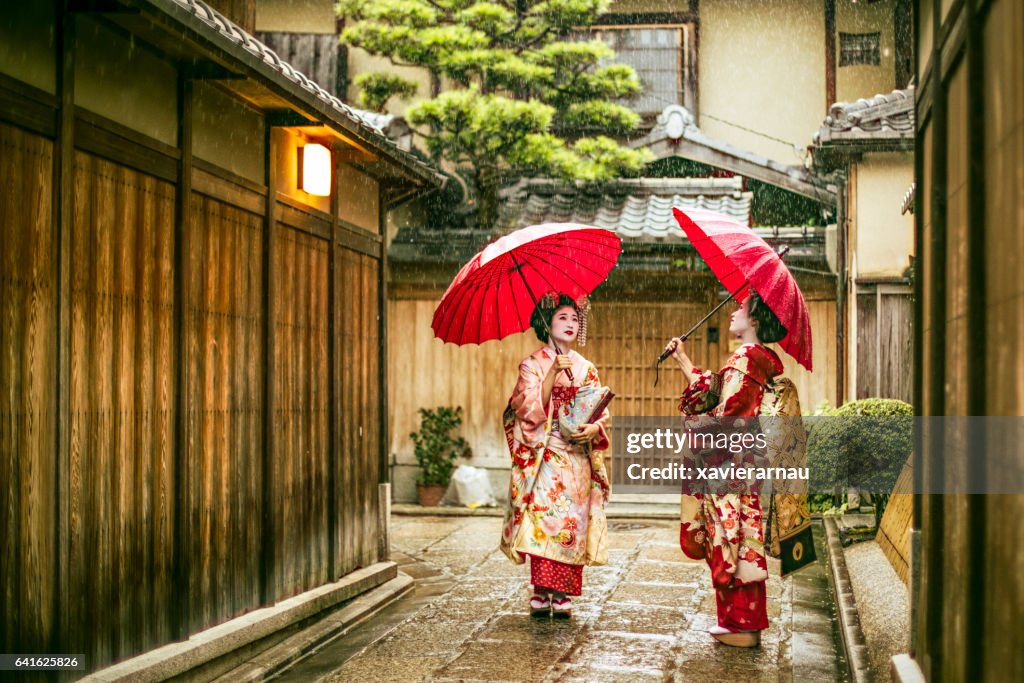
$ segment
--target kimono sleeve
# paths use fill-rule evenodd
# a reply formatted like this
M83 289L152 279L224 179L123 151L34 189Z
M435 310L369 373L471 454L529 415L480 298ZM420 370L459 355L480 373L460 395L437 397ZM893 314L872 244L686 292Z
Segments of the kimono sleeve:
M763 386L748 374L734 367L726 367L722 373L722 388L719 403L719 415L724 416L757 416L764 390Z
M702 372L681 395L679 407L680 412L689 415L705 414L713 411L720 416L757 416L763 392L763 386L746 373L734 367L726 366L720 373Z
M543 399L543 378L537 366L528 359L519 364L519 376L509 403L524 434L536 434L538 430L542 430L547 420Z
M599 451L608 450L610 443L607 432L607 426L610 419L610 413L607 407L604 408L600 417L593 422L599 427L599 435L592 443L592 448ZM582 386L592 385L601 386L596 367L589 363L586 374Z
M697 376L684 391L681 396L678 408L681 413L688 415L696 415L708 413L719 404L722 385L722 374L709 371L702 371L696 367L692 370Z

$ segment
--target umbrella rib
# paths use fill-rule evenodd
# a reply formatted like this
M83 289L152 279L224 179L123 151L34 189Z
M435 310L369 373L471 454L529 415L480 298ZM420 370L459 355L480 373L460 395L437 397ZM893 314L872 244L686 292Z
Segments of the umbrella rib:
M601 242L590 240L581 240L572 244L571 249L600 259L615 262L607 257L604 252L614 250L616 245L611 242ZM549 247L554 245L534 244L524 245L519 249L532 255L540 253L549 253L553 250ZM556 245L565 249L566 240L562 240L563 243ZM616 253L616 257L621 250L621 245ZM592 244L594 248L589 248Z
M484 282L465 281L458 291L458 299L452 302L451 309L453 313L457 313L459 308L466 302L468 296L470 301L480 287L486 286ZM445 336L450 337L451 328L455 322L455 316L452 314ZM463 324L459 331L459 338L461 339L465 331L465 320L463 320ZM484 270L488 266L484 266L480 271L490 274L489 270Z
M539 253L531 255L536 259L552 267L557 268L557 266ZM601 273L577 261L570 261L573 263L589 271L598 277L602 277Z

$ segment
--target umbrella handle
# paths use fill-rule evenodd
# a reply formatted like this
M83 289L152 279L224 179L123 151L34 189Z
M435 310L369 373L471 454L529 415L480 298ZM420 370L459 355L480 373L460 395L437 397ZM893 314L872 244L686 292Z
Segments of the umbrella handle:
M687 332L680 337L680 341L684 342L727 303L733 299L743 288L748 286L749 282L745 282L729 295L730 296L722 301L698 322ZM655 364L656 376L654 386L657 387L660 377L660 364L674 353L675 347L671 349L665 350L658 358Z

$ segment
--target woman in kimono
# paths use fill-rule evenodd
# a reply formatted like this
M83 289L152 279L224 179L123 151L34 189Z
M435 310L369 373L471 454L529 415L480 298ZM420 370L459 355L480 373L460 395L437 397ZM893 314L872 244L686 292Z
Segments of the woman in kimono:
M760 641L760 631L768 627L766 597L767 568L759 481L727 480L692 496L685 487L681 502L681 546L686 554L695 559L706 558L716 593L718 624L709 631L714 638L725 644L739 647L756 647ZM682 372L684 386L678 409L687 416L739 417L759 415L766 384L784 370L777 353L763 344L780 341L786 334L786 329L753 289L751 294L731 316L729 332L743 342L719 372L700 371L687 355L679 338L671 340L667 346ZM694 454L705 464L718 467L763 465L753 451L734 453L721 449L695 450ZM717 428L728 430L732 425L722 420Z
M573 348L585 343L586 309L565 294L545 296L536 306L530 323L543 346L520 363L517 382L504 415L504 426L512 461L509 501L502 532L501 548L511 560L521 565L529 556L533 594L529 601L531 614L568 617L571 613L571 596L581 595L583 566L607 563L607 530L604 509L609 491L609 482L600 452L608 447L607 410L595 421L570 434L559 433L557 414L564 403L572 401L581 385L599 384L596 368Z

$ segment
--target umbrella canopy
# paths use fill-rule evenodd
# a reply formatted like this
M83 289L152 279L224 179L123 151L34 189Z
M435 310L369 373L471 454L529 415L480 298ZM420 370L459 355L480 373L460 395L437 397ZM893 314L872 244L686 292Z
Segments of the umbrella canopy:
M571 223L552 223L526 227L505 236L484 248L461 269L443 296L434 313L432 327L437 338L461 345L499 339L528 329L533 311L539 298L549 292L564 293L574 298L591 293L616 264L622 247L618 236L609 230Z
M673 207L673 214L697 251L725 288L741 303L748 297L750 286L754 289L787 329L787 336L779 342L780 347L807 369L812 370L812 340L809 314L803 295L791 273L773 248L749 228L713 211L695 208L684 211Z

